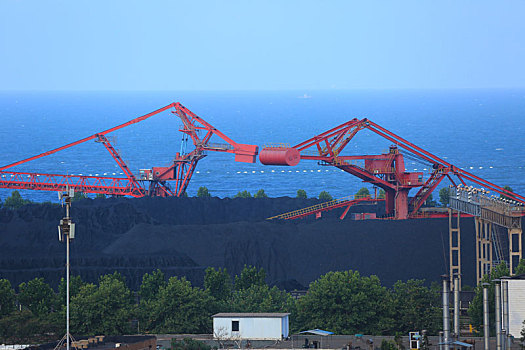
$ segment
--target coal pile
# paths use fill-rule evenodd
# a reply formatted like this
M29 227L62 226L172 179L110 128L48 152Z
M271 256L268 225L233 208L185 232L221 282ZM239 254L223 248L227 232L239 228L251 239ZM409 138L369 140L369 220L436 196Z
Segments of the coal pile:
M194 285L202 286L205 267L226 267L231 275L239 273L245 264L261 267L267 271L268 283L290 290L306 288L309 283L328 271L354 269L365 275L376 274L385 285L392 285L395 281L416 278L437 281L448 269L448 219L388 220L350 220L350 215L344 220L337 219L343 209L325 213L321 219L312 218L290 221L266 221L267 217L316 204L316 199L296 199L284 197L259 199L179 198L148 198L134 199L118 198L82 200L73 204L71 215L77 225L76 238L71 246L72 274L80 274L85 281L96 282L100 275L117 271L124 275L131 288L138 289L143 274L159 268L168 276L186 276ZM36 277L43 277L54 287L64 274L65 244L58 242L57 226L65 211L60 206L51 204L31 204L16 210L0 209L0 278L7 278L15 285ZM462 219L462 251L464 284L474 284L475 269L474 228L473 219ZM379 212L383 210L379 204L352 207L351 212Z

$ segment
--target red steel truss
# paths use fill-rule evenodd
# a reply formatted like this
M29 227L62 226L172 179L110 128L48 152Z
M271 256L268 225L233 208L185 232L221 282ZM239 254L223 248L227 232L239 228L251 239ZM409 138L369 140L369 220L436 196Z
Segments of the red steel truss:
M157 110L114 127L60 147L20 161L0 167L0 188L41 190L50 191L61 191L71 188L84 193L98 193L110 195L141 197L146 195L155 196L180 196L184 194L194 171L199 160L206 156L205 151L223 152L235 154L235 161L254 163L259 148L255 145L241 144L235 142L203 119L192 112L177 101ZM169 109L182 120L183 125L180 131L189 136L195 148L191 152L184 154L176 153L175 159L171 165L166 167L154 167L150 169L141 169L139 179L134 175L119 154L106 137L110 133L145 120ZM6 171L11 168L55 153L91 140L102 143L127 177L123 178L100 176L90 176L34 173ZM227 143L217 144L208 142L214 134ZM204 133L204 138L199 136L200 131Z
M443 179L447 178L456 186L454 179L463 185L469 182L482 186L486 189L506 196L519 203L525 203L525 197L512 192L483 179L449 163L365 118L361 120L353 119L349 121L298 144L292 147L300 153L300 160L316 160L322 165L334 166L381 188L385 191L385 203L387 215L391 215L396 219L405 219L409 217L418 217L418 211L433 191ZM393 143L388 153L377 155L341 155L343 150L357 133L364 129L368 129ZM432 164L432 172L428 179L424 182L422 172L405 172L404 155L398 151L400 147L412 155ZM278 159L280 155L289 150L283 147L266 147L261 150L260 159ZM418 192L410 200L407 193L414 188L418 188ZM275 161L270 164L289 165L284 159L280 161Z

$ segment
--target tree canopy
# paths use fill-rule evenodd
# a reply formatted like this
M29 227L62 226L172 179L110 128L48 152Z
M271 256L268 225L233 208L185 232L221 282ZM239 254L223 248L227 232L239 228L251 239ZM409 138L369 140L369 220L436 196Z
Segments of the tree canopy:
M300 189L296 191L298 192L297 193L296 198L305 199L307 198L307 194L305 190L301 189Z
M247 289L254 285L262 286L266 284L266 272L262 268L258 270L256 267L250 265L250 266L245 265L243 269L240 274L235 277L234 289L238 291L240 290Z
M387 289L381 286L379 279L375 276L361 277L358 271L347 271L329 272L310 284L308 293L297 301L298 323L304 328L319 328L332 331L339 334L388 334L394 326L392 303L392 298Z
M449 202L449 188L447 187L443 187L445 188L440 189L439 194L439 200L442 206L448 206Z
M264 189L259 189L254 196L254 198L268 198L267 194L265 193Z
M24 282L19 285L19 291L18 300L22 306L30 310L33 314L41 316L50 312L55 304L55 295L51 287L45 283L43 278L36 278L28 282Z
M251 193L246 190L242 191L240 191L233 197L236 198L252 198L252 197Z
M493 280L509 275L509 270L506 264L503 262L495 268L493 268L490 274L486 274L482 279L480 284L475 289L475 296L468 309L468 314L471 320L471 323L481 334L483 330L483 290L482 283L489 283L488 291L489 297L489 322L494 325L495 319L495 283Z
M202 198L210 198L211 196L207 187L203 186L200 186L197 192L197 197Z
M91 284L86 284L81 287L78 294L71 298L71 307L70 316L72 333L85 335L104 334L110 335L127 334L131 331L131 325L130 321L134 315L134 303L131 291L129 290L120 274L114 273L115 274L101 276L99 282L98 286Z
M3 206L9 209L17 209L23 206L24 205L31 203L31 201L26 199L23 199L19 192L15 190L13 191L12 191L10 196L5 199Z
M370 197L370 192L368 188L364 187L362 187L356 192L355 197L356 198L361 198Z
M326 191L321 191L318 198L319 198L319 200L327 201L331 201L333 199L331 195Z
M8 315L15 310L15 293L13 289L9 280L5 279L0 279L0 317Z

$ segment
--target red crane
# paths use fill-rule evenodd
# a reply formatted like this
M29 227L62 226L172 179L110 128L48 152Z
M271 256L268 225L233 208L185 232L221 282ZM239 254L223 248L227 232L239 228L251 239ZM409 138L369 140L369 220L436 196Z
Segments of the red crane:
M293 166L298 164L300 160L316 160L322 165L334 166L363 180L381 188L385 191L385 204L387 215L392 216L396 219L404 219L417 216L418 211L432 192L444 178L448 178L455 187L457 185L452 176L455 176L457 182L465 186L467 181L477 184L509 198L519 203L525 203L525 197L521 196L489 182L451 164L365 118L360 120L355 118L351 120L292 147L278 146L274 147L270 146L262 149L259 156L261 163L268 165L284 165ZM368 129L393 143L388 153L376 155L340 155L344 149L358 132L364 129ZM428 179L423 179L423 172L405 172L404 155L399 151L400 147L412 155L432 164L432 171ZM408 194L412 188L418 188L418 192L410 200Z
M258 152L258 146L236 143L220 131L177 101L157 110L114 127L60 147L20 161L0 167L0 188L40 190L49 191L63 191L68 188L72 188L79 192L88 193L99 193L109 195L126 195L135 197L152 196L180 196L184 194L197 164L199 160L206 156L205 152L210 151L231 153L235 154L235 161L254 163ZM138 179L131 171L119 154L106 137L106 135L130 125L138 123L169 109L182 120L181 132L189 136L195 148L192 152L181 154L177 152L172 164L165 167L154 167L150 169L141 169ZM35 173L6 171L11 168L55 153L91 140L102 143L117 163L126 177L91 176ZM214 134L227 143L224 144L210 143L210 139ZM200 137L201 131L205 135Z

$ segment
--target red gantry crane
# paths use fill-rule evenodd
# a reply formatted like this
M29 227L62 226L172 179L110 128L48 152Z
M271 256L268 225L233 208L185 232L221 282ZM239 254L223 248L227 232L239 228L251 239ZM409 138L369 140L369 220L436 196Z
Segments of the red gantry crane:
M220 131L177 101L157 110L114 127L60 147L20 161L0 167L0 188L52 191L63 191L69 188L73 189L77 192L111 195L140 197L147 196L180 196L184 194L194 171L199 160L206 156L205 152L210 151L231 153L235 154L235 161L251 163L255 162L258 151L258 146L236 143ZM130 125L138 123L167 110L178 116L182 122L181 132L189 137L195 147L193 151L182 154L177 152L171 165L163 167L154 167L150 169L141 169L138 178L134 175L116 150L107 139L106 135ZM125 177L71 175L8 171L8 169L55 153L91 140L102 143L120 167ZM227 143L211 143L210 139L214 134Z
M259 156L261 163L267 165L279 165L294 166L298 164L300 160L317 160L321 165L334 166L380 188L385 191L385 207L387 215L395 219L405 219L418 216L418 212L429 196L444 178L448 178L455 188L459 184L466 186L468 181L505 196L518 203L525 203L525 197L521 196L489 182L451 164L365 118L360 120L355 118L347 122L298 144L292 147L276 146L269 146L262 149ZM368 129L393 143L388 153L376 155L341 155L344 149L358 132L364 129ZM424 180L422 172L409 172L405 170L404 154L400 152L400 148L404 149L410 156L418 158L431 164L432 170L428 178ZM412 199L408 197L410 189L419 189ZM335 205L342 206L339 201Z

